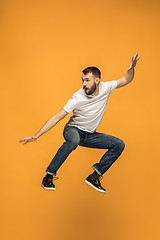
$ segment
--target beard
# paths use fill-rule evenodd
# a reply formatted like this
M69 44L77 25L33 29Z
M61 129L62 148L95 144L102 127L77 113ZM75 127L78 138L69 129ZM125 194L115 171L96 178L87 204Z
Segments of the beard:
M83 88L86 94L89 95L93 94L97 88L96 84L94 83L90 89L89 90L88 92L88 88L87 90L84 86Z

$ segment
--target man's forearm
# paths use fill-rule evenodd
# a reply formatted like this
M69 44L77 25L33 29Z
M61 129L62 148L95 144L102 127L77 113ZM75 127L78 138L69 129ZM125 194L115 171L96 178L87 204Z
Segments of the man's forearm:
M34 136L37 138L38 138L43 134L50 130L51 128L57 124L58 120L56 116L54 116L49 119L47 121L43 126Z
M134 76L134 68L130 68L127 72L124 77L128 83L131 82Z

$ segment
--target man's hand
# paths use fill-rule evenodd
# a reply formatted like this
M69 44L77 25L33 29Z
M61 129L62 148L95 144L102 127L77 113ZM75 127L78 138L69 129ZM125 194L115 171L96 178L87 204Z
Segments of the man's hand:
M19 140L19 142L25 142L22 144L27 144L29 142L36 141L37 139L37 137L33 136L31 137L30 137Z
M138 57L138 53L137 52L135 56L132 56L131 63L129 67L128 70L133 69L136 65L137 62L139 60L141 56ZM138 57L138 58L137 58Z

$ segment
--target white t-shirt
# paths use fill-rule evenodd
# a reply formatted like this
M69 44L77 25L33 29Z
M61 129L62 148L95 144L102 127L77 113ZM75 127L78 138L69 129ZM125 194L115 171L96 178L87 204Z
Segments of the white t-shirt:
M97 96L91 95L87 95L84 90L83 87L73 94L71 98L67 101L66 105L63 108L66 112L71 113L73 110L73 116L70 117L70 118L64 127L64 128L68 126L75 126L84 131L91 132L91 133L95 132L99 125L101 121L105 111L109 95L117 86L117 81L115 80L111 80L113 81L101 82L99 84L99 93Z

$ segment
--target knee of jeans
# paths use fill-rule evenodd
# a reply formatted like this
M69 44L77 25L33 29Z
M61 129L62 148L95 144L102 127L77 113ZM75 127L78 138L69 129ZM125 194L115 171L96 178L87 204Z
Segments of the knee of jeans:
M74 151L77 147L79 143L80 142L74 141L68 141L68 142L71 146L71 147Z
M123 151L125 147L125 144L123 140L119 139L117 142L117 146L120 151Z
M74 137L71 138L73 139L68 139L67 141L70 145L73 150L75 150L77 147L80 141L80 138L78 136L74 136Z
M122 151L124 150L125 146L125 144L123 140L121 140L121 145L120 143Z

